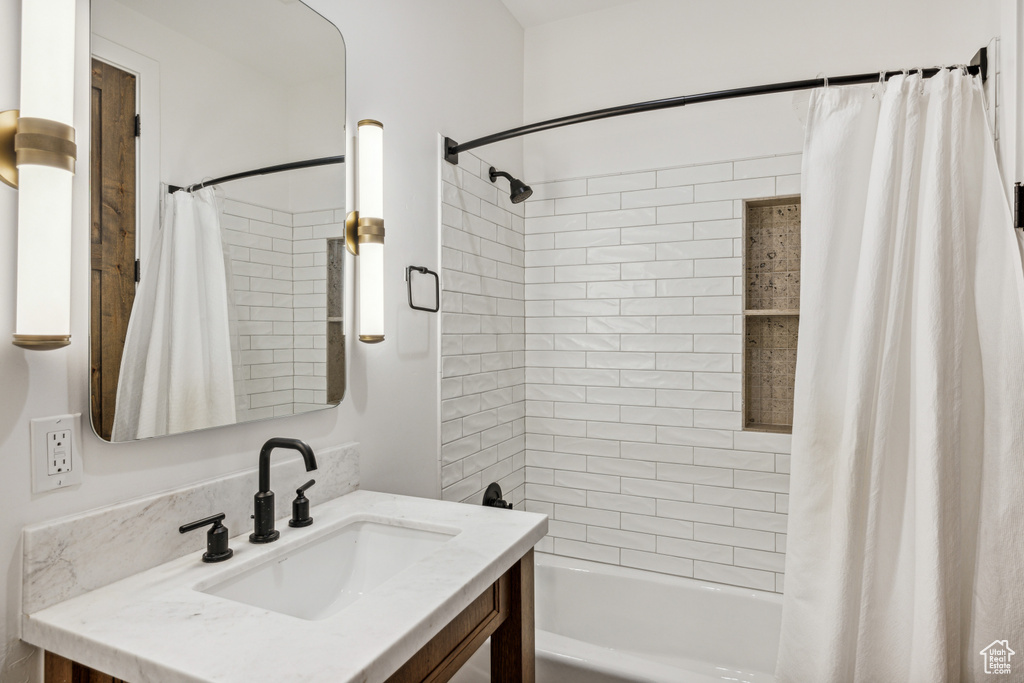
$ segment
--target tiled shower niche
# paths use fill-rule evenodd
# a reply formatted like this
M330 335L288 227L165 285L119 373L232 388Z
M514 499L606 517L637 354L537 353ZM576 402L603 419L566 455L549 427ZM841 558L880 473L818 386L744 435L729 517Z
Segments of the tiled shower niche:
M746 201L744 208L744 249L745 253L744 292L744 429L788 433L792 431L793 397L799 315L800 257L800 200L798 196Z

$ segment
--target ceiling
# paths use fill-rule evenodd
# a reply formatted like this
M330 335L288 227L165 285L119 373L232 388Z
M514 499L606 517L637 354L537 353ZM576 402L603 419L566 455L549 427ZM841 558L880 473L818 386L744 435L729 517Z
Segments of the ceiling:
M636 0L501 0L512 14L524 28L528 28L556 21L563 19L633 2Z

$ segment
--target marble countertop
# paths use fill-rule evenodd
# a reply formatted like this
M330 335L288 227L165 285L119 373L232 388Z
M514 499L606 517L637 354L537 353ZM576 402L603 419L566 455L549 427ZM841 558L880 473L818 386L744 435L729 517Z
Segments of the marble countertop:
M300 529L287 527L287 515L276 523L282 539L266 546L248 543L248 531L231 539L235 557L219 565L200 562L206 534L198 531L194 553L22 617L22 640L130 683L213 683L296 680L331 683L384 681L545 535L548 521L544 515L357 490L313 508L314 525ZM305 620L209 595L196 589L265 563L314 541L351 522L369 518L400 526L431 525L460 532L433 552L399 572L333 616L317 621Z

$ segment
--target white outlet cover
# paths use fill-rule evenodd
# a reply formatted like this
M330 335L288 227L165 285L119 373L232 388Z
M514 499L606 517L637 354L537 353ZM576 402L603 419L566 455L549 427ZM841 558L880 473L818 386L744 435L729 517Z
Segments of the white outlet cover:
M40 493L81 483L82 455L80 442L81 424L81 414L74 414L32 419L30 423L32 471L32 493ZM68 467L66 471L50 475L48 465L47 433L70 430L71 436L68 452Z

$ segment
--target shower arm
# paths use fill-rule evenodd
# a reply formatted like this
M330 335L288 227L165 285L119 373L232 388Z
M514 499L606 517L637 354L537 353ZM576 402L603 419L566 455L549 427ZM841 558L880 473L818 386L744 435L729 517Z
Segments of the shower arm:
M834 77L818 78L686 95L606 108L547 120L514 128L459 144L447 136L444 141L444 159L457 166L459 153L487 145L555 128L625 115L678 107L693 104L759 95L811 89L832 85L868 84L906 73L905 69ZM966 69L969 74L982 76L983 82L987 80L988 62L987 48L982 47L975 55ZM946 69L955 69L959 66L911 70L921 74L923 78L929 78Z

